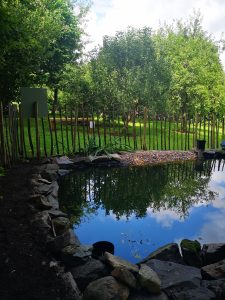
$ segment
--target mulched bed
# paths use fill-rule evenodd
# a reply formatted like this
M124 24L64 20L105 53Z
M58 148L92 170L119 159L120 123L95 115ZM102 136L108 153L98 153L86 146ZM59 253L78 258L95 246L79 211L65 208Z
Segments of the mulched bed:
M155 164L161 163L172 162L183 161L188 160L192 160L196 159L196 153L195 153L191 151L137 151L133 153L126 153L121 156L122 158L122 162L130 166L139 166Z
M67 299L65 287L57 276L55 271L48 266L51 260L50 254L46 250L45 246L35 240L35 235L31 230L30 224L31 212L27 204L28 197L31 191L31 187L29 181L34 170L35 163L26 163L15 166L9 170L5 176L0 178L0 300L6 300L11 299L15 300L38 299ZM175 151L138 151L135 153L124 153L121 160L128 165L132 165L137 166L149 164L175 161L192 160L197 157L193 152Z

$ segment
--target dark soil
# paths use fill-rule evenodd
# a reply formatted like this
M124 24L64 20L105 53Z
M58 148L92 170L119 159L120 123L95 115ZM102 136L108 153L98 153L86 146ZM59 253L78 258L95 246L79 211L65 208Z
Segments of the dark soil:
M51 259L49 254L46 250L45 246L39 243L35 239L35 235L32 233L30 223L31 213L27 204L28 195L31 191L29 180L34 167L27 164L14 166L10 171L8 171L5 177L0 177L0 299L3 300L11 299L15 300L24 299L66 299L64 286L53 270L48 266Z

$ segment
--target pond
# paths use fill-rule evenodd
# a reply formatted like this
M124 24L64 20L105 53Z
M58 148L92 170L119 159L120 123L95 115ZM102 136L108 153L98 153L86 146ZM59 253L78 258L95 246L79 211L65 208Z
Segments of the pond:
M225 161L209 160L201 163L197 162L186 162L143 167L115 168L92 168L75 172L63 178L60 183L59 198L61 209L69 215L74 225L74 230L83 244L92 244L98 241L105 240L112 242L115 246L115 254L133 262L137 262L161 246L171 242L180 242L183 238L196 239L201 243L216 242L225 242Z

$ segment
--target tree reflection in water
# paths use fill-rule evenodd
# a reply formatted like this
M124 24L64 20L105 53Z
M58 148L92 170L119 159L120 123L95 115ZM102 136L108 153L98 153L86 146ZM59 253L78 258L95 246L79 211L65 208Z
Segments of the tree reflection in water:
M214 167L216 162L211 160L203 162L200 166L198 162L190 162L155 165L157 166L122 168L93 168L75 172L69 176L65 177L61 180L59 195L61 209L68 213L74 223L79 224L84 217L95 214L98 208L104 209L107 216L111 211L118 220L125 216L128 220L131 215L135 214L136 218L141 218L145 216L149 207L153 212L171 209L181 218L185 218L188 214L189 209L194 205L203 202L209 202L214 200L215 196L215 192L209 190L208 185ZM218 168L224 168L224 163L223 161L218 164Z

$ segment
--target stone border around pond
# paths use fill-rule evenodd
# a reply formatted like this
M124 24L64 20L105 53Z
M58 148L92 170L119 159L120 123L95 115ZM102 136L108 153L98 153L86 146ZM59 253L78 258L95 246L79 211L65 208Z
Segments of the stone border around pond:
M84 160L77 161L71 160L66 157L57 157L52 159L47 159L37 167L31 179L32 191L28 202L33 214L31 226L38 243L44 243L46 247L52 254L51 266L64 281L71 299L97 300L120 299L140 300L149 299L156 300L179 299L225 299L225 244L210 244L201 246L197 241L182 240L181 245L182 257L177 244L172 243L160 248L135 265L121 258L105 252L104 256L97 257L92 254L93 245L82 245L73 231L69 220L66 214L59 210L58 193L59 186L57 181L62 176L68 174L78 163L82 168ZM102 161L97 160L97 165L115 165L115 160L118 164L119 158L109 159L105 157ZM89 158L89 162L92 166L94 160Z

